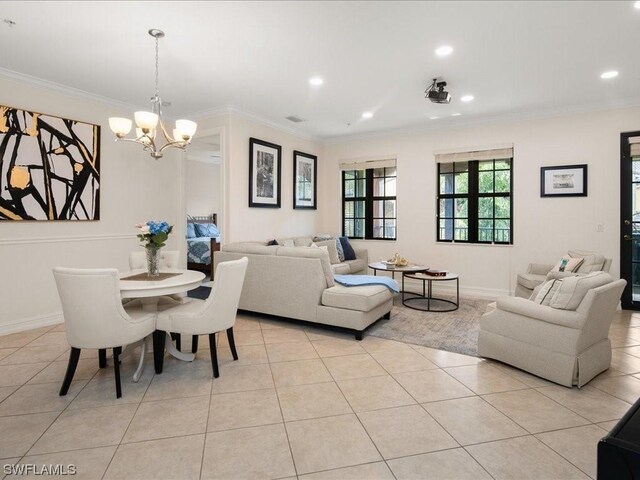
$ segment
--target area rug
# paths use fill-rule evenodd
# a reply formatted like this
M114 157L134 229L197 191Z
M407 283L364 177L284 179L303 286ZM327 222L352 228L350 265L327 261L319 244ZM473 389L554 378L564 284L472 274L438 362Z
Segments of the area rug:
M365 334L373 336L469 355L477 356L477 350L479 327L479 319L486 310L489 300L469 298L460 299L460 305L458 310L444 313L426 312L411 309L401 305L400 296L396 296L389 321L382 318L368 329Z

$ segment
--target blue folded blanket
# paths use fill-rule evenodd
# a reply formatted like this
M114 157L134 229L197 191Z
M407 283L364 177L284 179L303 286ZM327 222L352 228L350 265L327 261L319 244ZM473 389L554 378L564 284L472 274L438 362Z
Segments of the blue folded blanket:
M399 291L399 285L394 279L383 276L361 275L334 275L335 282L348 287L351 286L374 285L383 285L393 292L398 293Z

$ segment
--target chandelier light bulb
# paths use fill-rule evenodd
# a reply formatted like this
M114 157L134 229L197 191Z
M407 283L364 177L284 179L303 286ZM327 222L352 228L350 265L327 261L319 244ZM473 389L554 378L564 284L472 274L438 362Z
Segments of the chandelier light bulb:
M130 119L118 117L110 117L109 120L109 126L113 133L115 133L117 137L122 137L126 135L131 131L132 127L132 122Z
M152 112L143 111L135 112L134 116L136 124L139 128L149 130L155 129L158 123L159 116Z
M188 138L184 141L189 141L194 136L197 129L197 124L191 120L181 119L176 121L176 130L179 134L180 140L184 140L184 136Z

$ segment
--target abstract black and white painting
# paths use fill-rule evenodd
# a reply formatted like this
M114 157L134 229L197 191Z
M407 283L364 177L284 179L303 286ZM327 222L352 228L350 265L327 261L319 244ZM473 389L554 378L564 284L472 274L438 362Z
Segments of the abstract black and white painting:
M250 138L249 190L249 207L281 208L281 193L280 189L281 169L281 146L253 138Z
M316 209L317 186L316 182L317 168L317 157L313 155L308 154L298 151L294 151L294 181L293 188L294 202L293 209Z
M0 105L0 220L99 220L100 146L100 126Z

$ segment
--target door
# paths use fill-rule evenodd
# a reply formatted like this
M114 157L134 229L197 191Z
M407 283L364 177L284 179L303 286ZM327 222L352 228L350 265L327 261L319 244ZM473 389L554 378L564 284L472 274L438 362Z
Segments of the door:
M621 228L620 235L621 257L621 277L628 282L622 296L622 308L636 310L640 310L640 131L621 133Z

